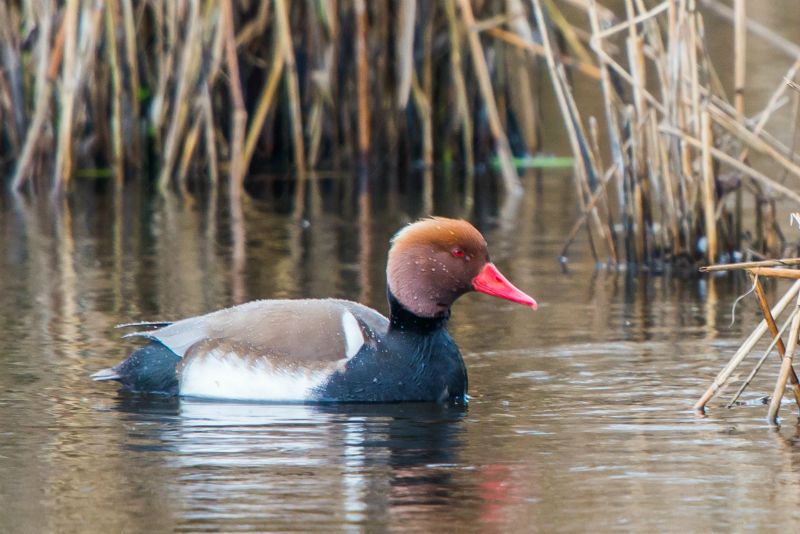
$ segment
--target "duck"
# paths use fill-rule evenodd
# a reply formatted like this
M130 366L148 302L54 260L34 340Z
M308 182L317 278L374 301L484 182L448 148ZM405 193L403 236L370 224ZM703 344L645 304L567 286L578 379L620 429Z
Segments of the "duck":
M120 326L137 328L124 337L144 338L147 342L116 366L92 374L95 381L117 381L129 392L216 400L291 403L363 403L428 402L465 405L468 401L468 377L464 360L447 327L453 304L460 296L475 291L537 309L536 300L512 284L491 261L486 240L472 224L464 220L432 216L404 226L391 239L386 271L389 318L360 303L339 299L285 299L257 300L201 315L170 322L131 323Z

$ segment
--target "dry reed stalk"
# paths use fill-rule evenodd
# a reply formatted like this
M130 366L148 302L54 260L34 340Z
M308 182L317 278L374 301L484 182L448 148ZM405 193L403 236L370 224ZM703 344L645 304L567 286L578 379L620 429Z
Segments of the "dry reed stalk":
M461 57L462 38L457 19L454 0L446 0L445 9L448 20L448 26L450 42L450 49L451 69L455 86L456 108L461 128L463 149L465 156L465 165L468 176L473 176L475 163L473 148L473 131L467 96L466 84L464 78L462 55ZM471 187L466 189L471 193Z
M190 165L199 140L201 128L204 122L204 114L198 113L195 117L190 128L183 141L183 148L178 166L177 179L178 186L180 191L183 196L188 196L189 192L187 180L187 176Z
M508 31L498 28L491 28L486 31L487 34L515 47L522 49L536 56L544 57L546 53L544 47L533 41L529 41ZM566 66L573 67L579 72L593 79L600 79L599 69L595 66L569 57L561 57L562 63Z
M662 198L665 199L662 206L665 232L667 237L663 246L672 250L673 256L682 252L680 227L679 220L677 194L675 190L675 182L674 171L670 164L667 142L658 136L658 126L655 113L651 113L649 122L650 132L653 143L654 156L657 160L655 174L661 178L661 184Z
M592 189L596 187L597 173L596 166L590 145L584 132L579 114L561 65L556 63L544 15L539 0L531 0L538 29L545 49L548 68L556 97L566 126L575 160L575 174L578 202L582 212L586 212L586 196L591 195ZM604 233L596 211L591 209L592 219L601 235ZM598 259L593 242L591 228L587 226L589 242L594 258Z
M793 319L789 332L789 336L784 357L781 363L780 372L772 396L768 411L768 421L773 424L777 424L777 418L780 406L789 376L793 373L792 364L793 358L798 342L798 336L800 333L800 313L797 313ZM800 308L800 297L798 297L795 312Z
M312 109L309 119L309 145L307 163L310 168L315 168L318 164L324 127L323 121L325 114L325 110L332 108L335 85L335 76L337 61L336 54L338 38L338 26L336 16L336 1L328 0L319 4L325 29L328 37L325 45L320 44L324 49L321 54L322 58L322 65L311 74L314 88ZM331 119L337 115L333 113Z
M603 212L606 222L603 228L603 234L606 240L606 244L612 265L617 265L619 262L616 243L616 236L613 227L613 219L609 205L606 189L607 181L613 176L614 172L607 172L602 181L596 189L596 194L590 194L589 202L586 209L594 214L594 204L595 198L599 199L601 203L600 208ZM589 120L589 129L592 146L593 151L597 160L598 169L604 168L600 154L598 124L596 119L593 115ZM564 257L565 253L560 255Z
M740 118L744 116L744 95L746 75L746 13L745 0L734 0L734 105Z
M246 141L243 159L243 164L245 168L249 167L255 148L264 126L268 114L273 104L279 83L282 76L285 64L285 54L279 49L275 55L265 84L258 101L247 136Z
M511 195L517 196L521 195L523 190L513 162L510 146L501 122L483 50L481 46L478 34L474 31L475 20L469 0L458 0L462 18L465 26L473 65L478 81L480 91L486 110L491 133L495 143L495 149L497 153L506 192Z
M0 2L0 20L4 22L0 26L0 48L2 55L1 59L5 75L0 75L0 87L5 86L5 98L0 99L8 102L6 107L13 120L3 121L13 151L18 150L21 137L24 133L26 118L25 114L24 89L24 76L22 71L21 48L19 31L20 25L17 21L12 19L9 9L5 2Z
M241 48L249 43L262 37L268 25L269 19L269 7L271 2L267 1L263 1L258 4L258 10L255 17L244 25L236 36L235 41L237 49Z
M431 168L433 164L433 138L432 115L432 110L429 97L419 83L416 72L413 72L411 89L415 105L417 109L417 114L422 126L422 138L423 156L422 158L425 168Z
M702 170L703 180L703 200L705 228L707 243L707 249L706 256L709 262L714 263L716 259L718 247L717 236L717 229L715 213L715 181L711 151L713 142L710 114L708 110L704 109L701 113Z
M587 64L592 64L592 60L590 54L583 45L574 28L567 20L553 0L542 0L549 16L554 25L559 29L563 38L580 62Z
M48 10L42 14L42 24L38 47L41 52L39 67L36 76L35 108L33 118L28 128L22 150L18 159L11 182L11 191L18 192L30 177L34 154L48 113L50 109L50 103L54 81L61 63L66 32L66 18L62 19L53 44L52 53L49 52L48 44L52 20Z
M518 44L533 43L534 39L533 31L525 11L523 0L505 0L505 9L512 34L498 28L492 29L507 35L518 43L514 48L507 48L504 56L506 60L504 75L508 97L509 109L508 114L514 117L528 154L536 154L541 147L539 115L539 95L532 75L537 63L534 52Z
M116 33L119 23L117 11L119 5L116 0L110 0L106 7L106 41L107 51L112 77L112 103L111 126L113 165L116 185L120 186L124 179L124 163L122 117L123 98L122 93L122 76L120 70L120 59L118 51Z
M127 68L129 84L129 97L128 101L129 109L127 125L129 129L126 136L130 141L128 151L133 161L139 161L141 154L141 142L139 129L140 111L139 92L140 94L139 62L137 52L136 28L131 0L121 0L125 47Z
M234 108L231 138L230 159L230 183L229 183L231 202L239 206L244 190L243 186L244 176L247 170L243 164L243 154L247 114L242 93L240 75L235 40L234 19L233 15L232 0L224 0L222 6L222 25L224 33L226 62L228 69L230 90ZM276 13L278 12L277 5L283 0L276 0Z
M628 14L628 19L615 25L593 34L592 39L603 40L617 33L625 30L629 30L646 21L653 19L670 8L670 2L662 2L650 10L634 16L630 10ZM596 2L591 3L596 4Z
M640 128L633 126L648 115L647 103L643 93L646 82L645 60L643 52L643 38L639 35L636 25L629 25L629 35L626 41L626 47L631 74L634 83L632 87L633 91L634 108L627 108L628 114L627 122L630 126L631 136L633 140L630 166L633 197L632 207L635 221L634 232L634 245L637 263L642 263L651 256L648 252L648 237L649 221L645 221L645 214L648 210L649 200L647 193L647 183L649 172L648 166L646 137ZM635 12L632 0L625 0L626 10L629 19L635 17Z
M615 163L606 173L601 180L597 189L586 204L586 209L575 222L564 242L561 250L560 257L565 259L568 249L576 237L584 223L588 220L589 214L594 209L597 204L605 195L605 190L610 180L619 172ZM609 247L613 252L616 259L616 247L613 243L613 240L610 240ZM613 234L609 231L609 237Z
M725 264L721 264L704 266L699 268L699 272L711 272L746 269L761 267L792 266L800 265L800 258L784 258L782 259L766 260L762 261L744 262Z
M188 4L189 11L187 17L186 39L183 44L178 68L174 102L171 110L172 114L167 133L158 181L159 190L163 193L167 191L179 151L179 145L184 135L185 125L192 107L189 96L200 71L201 42L199 0L190 0Z
M623 144L617 114L615 110L615 95L609 79L607 56L603 49L603 41L594 37L600 32L600 12L596 0L589 0L588 12L592 33L591 46L597 55L600 68L600 77L604 106L604 110L609 137L610 148L617 180L617 202L624 214L627 205L625 195L624 182L628 167L625 153L629 148L623 148ZM626 244L631 231L632 221L627 217L623 215L623 224L625 228ZM630 142L630 137L626 143Z
M701 412L707 404L728 381L733 373L742 361L751 351L767 330L768 328L766 321L762 319L756 327L748 337L742 344L726 365L718 374L712 383L698 401L694 404L694 409ZM773 317L780 315L790 302L793 299L800 293L800 280L797 280L784 295L772 308L770 312Z
M424 165L422 198L423 202L423 213L433 214L433 174L434 152L433 119L434 115L432 106L433 98L433 81L432 58L433 35L436 3L432 3L428 9L422 37L423 41L422 81L419 85L415 71L413 81L413 90L416 101L422 104L419 111L427 110L422 120L423 128L423 161Z
M291 31L286 4L284 0L275 0L275 12L278 35L283 53L286 67L285 73L290 105L290 111L296 170L298 178L304 180L306 171L304 139L303 134L303 122L301 110L300 95L294 51L291 39ZM244 104L242 100L242 110L244 110Z
M407 105L408 100L411 88L414 60L414 33L416 14L416 0L406 0L400 4L399 8L398 33L399 34L396 55L398 85L397 92L397 104L400 109L404 109Z
M778 342L782 343L781 338L787 328L798 313L798 309L794 309L790 314L776 334L774 334L770 343L761 356L751 372L731 399L726 406L728 409L732 407L752 381ZM780 356L783 357L783 352Z
M53 193L58 194L68 186L72 170L72 131L73 115L78 82L76 78L76 59L78 24L78 11L80 4L80 0L67 0L65 12L65 27L64 56L62 74L62 82L63 86L57 150L54 177Z
M771 267L754 267L747 270L752 274L760 276L772 277L786 279L800 279L800 270L775 268Z
M164 9L174 9L175 2L157 2L152 5L154 24L156 28L154 32L155 42L155 58L153 58L156 80L153 98L149 112L152 128L156 133L156 137L160 142L161 130L167 110L167 93L169 82L172 78L173 62L176 45L174 41L170 41L169 47L165 41L164 32L160 30L165 27L164 20L172 20L175 16L171 14L165 16Z
M779 359L785 358L785 347L780 337L779 331L770 310L763 287L757 275L750 274L753 281L757 300L763 316L767 323L770 332L773 337L777 339L776 343ZM800 384L798 384L798 377L793 367L790 371L789 379L792 385L793 393L799 409L800 407Z
M219 181L218 157L216 149L215 130L212 107L208 85L204 84L200 100L203 115L204 133L204 141L206 150L210 181L215 187ZM248 168L249 161L244 155L242 164L244 168Z
M636 84L636 82L629 72L610 56L606 51L601 48L593 48L594 50L607 66L611 68L625 81L632 86ZM667 111L663 104L653 95L644 88L640 89L642 95L648 102L652 106L659 111L662 115L666 115Z
M356 25L355 38L356 62L357 73L356 77L358 130L358 148L360 164L364 164L368 157L370 149L370 120L371 113L368 94L369 82L369 72L367 42L367 30L368 24L366 4L365 0L354 0L354 12Z

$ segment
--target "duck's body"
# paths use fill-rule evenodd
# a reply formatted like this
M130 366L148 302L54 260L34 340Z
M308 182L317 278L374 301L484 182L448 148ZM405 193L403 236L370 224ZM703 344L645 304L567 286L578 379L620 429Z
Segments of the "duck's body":
M151 341L117 366L93 374L95 380L116 380L132 391L218 399L285 402L389 402L420 401L465 403L467 391L467 373L461 354L446 328L452 302L466 291L477 290L536 307L535 301L511 285L489 261L481 235L467 222L444 219L429 219L407 227L395 237L388 267L391 314L389 319L370 308L351 301L331 299L262 300L171 323L140 323L151 328L128 335L145 337ZM420 233L420 229L446 237L444 247Z

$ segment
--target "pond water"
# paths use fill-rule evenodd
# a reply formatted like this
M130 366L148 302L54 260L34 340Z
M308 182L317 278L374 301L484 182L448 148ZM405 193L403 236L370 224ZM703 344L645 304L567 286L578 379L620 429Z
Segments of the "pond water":
M244 205L241 224L233 224L224 195L206 191L191 202L130 187L116 196L102 183L80 183L68 204L0 197L0 532L67 532L342 531L630 532L795 531L800 517L800 423L796 408L785 402L779 429L768 425L760 398L771 391L778 364L771 358L746 395L747 405L725 410L728 392L701 418L690 409L756 321L757 311L751 297L743 301L731 325L731 303L748 289L745 279L702 279L596 270L583 233L572 248L567 273L556 259L576 217L573 184L567 173L524 176L525 196L517 203L499 201L480 175L473 205L446 176L437 178L433 197L421 193L419 176L400 181L398 189L359 196L350 176L312 179L299 204L289 184L277 179L252 180L254 199ZM88 375L123 359L136 346L113 327L128 321L181 318L257 298L338 297L358 300L386 313L384 267L389 238L399 227L427 212L470 218L486 234L494 260L509 279L540 301L538 312L482 295L466 295L454 305L451 330L468 364L471 400L467 409L419 405L353 406L265 405L166 400L120 394L113 385L93 383ZM748 71L749 112L765 102L792 59L769 56L770 48L753 38ZM798 9L786 1L747 4L762 22L796 38ZM723 83L730 84L730 25L708 16ZM546 149L564 155L567 146L556 106L544 104L544 122L560 125L548 132ZM786 286L767 287L774 301ZM579 100L596 90L576 87Z
M277 182L264 184L244 209L244 226L231 228L224 202L206 194L193 204L169 197L158 201L133 188L118 197L84 184L68 205L4 198L0 228L0 345L0 522L3 532L329 531L353 530L452 531L731 531L794 528L800 512L800 426L795 412L787 404L780 430L765 424L766 407L755 402L729 411L715 400L706 418L696 416L690 408L752 324L757 311L747 299L731 327L731 302L748 288L742 279L701 280L596 271L584 240L575 245L568 273L555 260L575 216L568 174L526 176L526 197L517 205L497 206L479 196L470 216L486 235L495 261L510 279L540 300L538 312L482 295L467 295L455 304L451 329L464 354L470 374L471 401L467 410L425 405L353 406L256 405L151 399L120 394L113 385L94 383L87 376L122 359L137 343L122 339L113 325L131 320L173 319L260 297L335 296L360 300L385 312L383 270L388 237L404 222L418 216L420 197L412 183L406 194L377 195L368 202L343 193L345 178L313 180L303 214L288 208L292 194ZM435 199L437 214L463 215L464 199L456 191ZM772 359L748 396L751 401L770 391L777 364ZM783 287L769 288L772 300Z

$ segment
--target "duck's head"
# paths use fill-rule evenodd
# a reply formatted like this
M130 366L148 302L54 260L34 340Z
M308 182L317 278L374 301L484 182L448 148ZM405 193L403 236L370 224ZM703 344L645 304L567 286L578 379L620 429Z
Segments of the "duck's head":
M476 291L513 301L537 309L537 304L534 299L511 284L490 261L486 241L479 231L467 221L436 217L418 221L403 228L394 236L388 257L387 278L390 292L404 308L418 316L430 318L444 316L457 298L470 291Z

